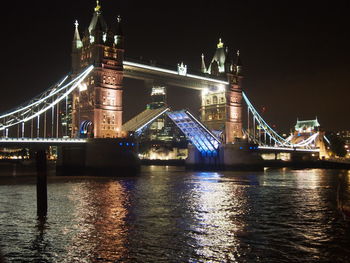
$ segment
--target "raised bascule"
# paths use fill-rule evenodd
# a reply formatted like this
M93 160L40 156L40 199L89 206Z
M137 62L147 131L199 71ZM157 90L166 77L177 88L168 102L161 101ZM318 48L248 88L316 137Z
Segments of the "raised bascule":
M324 135L318 131L297 141L282 137L271 128L258 113L242 89L243 70L239 51L232 52L220 38L212 60L207 65L203 54L200 71L193 71L181 62L174 68L160 67L154 64L124 58L124 38L120 16L109 26L103 18L101 5L98 0L90 23L82 35L79 31L79 23L75 21L75 30L72 45L72 74L66 77L35 98L13 110L0 116L0 128L3 132L3 136L0 140L1 145L31 146L41 144L60 145L59 156L61 165L71 167L77 163L81 166L96 168L124 165L134 166L138 164L136 156L137 152L136 142L133 135L142 133L153 121L166 114L191 142L187 161L189 165L206 164L224 168L262 164L258 151L295 152L309 154L320 154L320 149L325 149L323 142ZM154 84L154 89L175 86L198 90L201 94L200 118L198 118L187 110L173 111L166 105L159 105L147 109L127 122L123 118L123 78L139 79ZM247 109L247 127L243 129L243 106Z

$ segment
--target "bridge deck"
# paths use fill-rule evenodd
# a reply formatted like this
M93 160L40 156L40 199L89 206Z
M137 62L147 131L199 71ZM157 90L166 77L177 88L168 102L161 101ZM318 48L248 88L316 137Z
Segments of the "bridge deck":
M75 138L0 138L0 146L3 147L26 147L43 145L50 146L56 146L60 145L60 146L64 145L83 144L87 142L87 139Z

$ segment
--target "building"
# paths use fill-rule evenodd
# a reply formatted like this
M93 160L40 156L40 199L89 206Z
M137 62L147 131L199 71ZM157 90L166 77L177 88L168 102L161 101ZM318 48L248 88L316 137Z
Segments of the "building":
M104 138L107 137L118 137L122 136L121 128L122 124L122 116L123 110L122 105L124 44L124 38L121 25L121 18L117 17L111 25L107 25L102 14L102 9L98 0L90 23L84 31L82 39L80 35L78 22L75 23L75 31L72 46L72 70L73 74L77 74L90 65L94 65L94 69L87 79L79 86L79 90L73 93L72 98L72 136Z

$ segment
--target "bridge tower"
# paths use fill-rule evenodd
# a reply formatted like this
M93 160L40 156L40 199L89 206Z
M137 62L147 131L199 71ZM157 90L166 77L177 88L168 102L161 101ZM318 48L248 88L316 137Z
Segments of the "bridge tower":
M203 54L201 68L202 73L209 74L216 77L226 77L230 85L226 86L222 85L223 86L210 87L202 91L201 118L202 121L210 130L222 132L225 143L232 143L237 138L242 138L242 93L241 84L243 76L242 75L242 66L240 58L239 51L234 55L230 51L226 45L226 48L220 38L216 51L207 69Z
M95 68L86 80L72 96L72 136L79 136L101 138L121 136L122 116L122 93L124 45L124 38L121 26L121 19L119 16L109 28L102 15L101 7L98 0L93 15L93 16L88 28L84 32L82 39L80 37L77 21L75 24L75 32L73 40L72 55L72 70L74 74L77 74L83 69L92 64Z

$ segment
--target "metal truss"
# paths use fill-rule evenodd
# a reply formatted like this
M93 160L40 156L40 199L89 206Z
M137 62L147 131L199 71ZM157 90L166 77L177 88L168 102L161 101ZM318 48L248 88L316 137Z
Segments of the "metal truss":
M296 144L291 143L289 138L285 139L282 137L270 127L260 115L249 100L245 93L241 92L246 103L248 108L248 112L252 114L254 125L258 124L260 130L263 130L265 138L265 143L261 142L260 136L256 137L255 134L253 136L248 130L243 132L248 138L251 141L265 147L269 145L266 142L266 138L268 135L270 142L270 147L272 143L274 147L295 148L304 148L309 149L314 148L315 142L319 135L319 133L314 134L308 138Z
M175 123L186 136L202 154L202 156L217 156L218 152L218 148L221 143L219 139L215 137L213 133L212 133L198 120L187 110L180 110L182 111L167 112L167 114L171 120Z
M16 125L23 125L27 122L37 117L39 118L40 115L51 109L75 90L84 79L86 78L93 68L93 66L90 66L84 70L84 71L71 81L68 82L69 76L64 77L61 81L54 85L38 96L34 98L26 103L4 114L0 115L0 130L4 130Z

